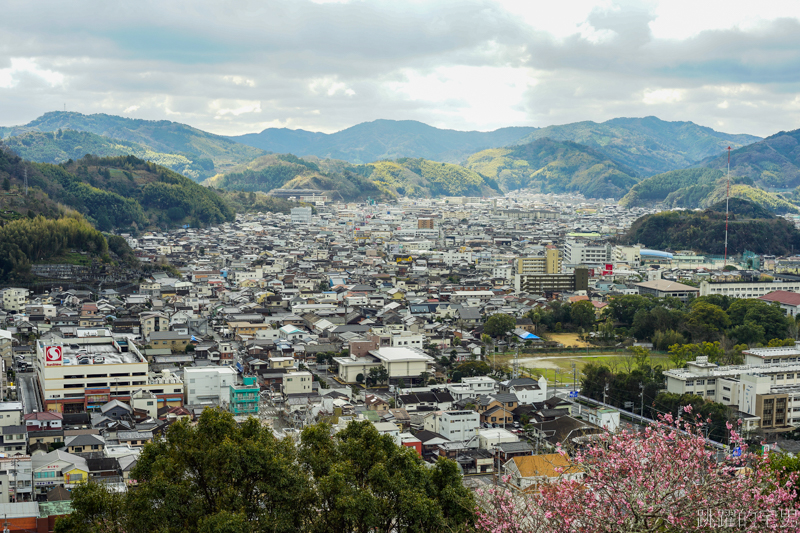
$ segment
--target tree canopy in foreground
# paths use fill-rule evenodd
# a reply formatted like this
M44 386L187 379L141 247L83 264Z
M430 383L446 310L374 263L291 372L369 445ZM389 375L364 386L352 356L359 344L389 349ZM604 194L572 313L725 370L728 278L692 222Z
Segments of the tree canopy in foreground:
M471 526L475 503L470 492L463 486L457 464L443 458L429 468L412 448L397 446L390 436L380 435L370 422L354 422L333 436L330 426L321 424L304 429L298 446L289 438L279 440L255 418L238 425L230 414L213 408L204 412L195 426L181 420L169 428L166 437L146 446L130 477L136 481L125 494L109 493L103 486L89 483L73 491L73 513L57 521L56 532L165 532L196 533L225 532L421 532L458 530Z

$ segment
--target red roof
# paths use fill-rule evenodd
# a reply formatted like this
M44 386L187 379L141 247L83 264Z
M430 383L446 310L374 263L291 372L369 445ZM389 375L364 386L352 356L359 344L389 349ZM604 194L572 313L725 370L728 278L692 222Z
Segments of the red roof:
M771 302L777 302L781 304L792 306L800 306L800 294L798 293L787 291L782 291L778 290L757 298L761 300Z

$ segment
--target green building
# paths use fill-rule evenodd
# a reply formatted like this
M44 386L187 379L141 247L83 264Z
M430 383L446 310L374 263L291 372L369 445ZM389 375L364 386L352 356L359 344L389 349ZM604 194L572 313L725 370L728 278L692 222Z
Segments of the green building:
M258 414L258 407L260 391L256 377L252 376L245 376L243 379L243 384L238 384L230 386L230 403L229 401L230 411L235 415Z

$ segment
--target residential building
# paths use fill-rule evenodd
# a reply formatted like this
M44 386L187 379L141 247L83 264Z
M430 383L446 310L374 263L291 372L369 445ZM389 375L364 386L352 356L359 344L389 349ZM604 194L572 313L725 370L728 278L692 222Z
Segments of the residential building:
M525 455L514 457L503 465L503 471L509 478L509 485L518 490L529 490L544 483L548 483L558 480L572 480L579 481L583 476L583 470L576 466L572 465L568 455L557 453L540 455Z
M477 412L470 410L456 410L454 411L437 411L425 419L424 429L441 435L452 441L466 441L476 436L478 428L480 427L480 416Z
M24 311L26 302L30 291L20 288L8 288L0 290L0 302L3 310L15 313Z
M758 298L760 300L770 303L777 303L786 314L791 317L797 317L800 310L800 293L792 292L781 290L776 290Z
M69 489L87 481L89 476L89 469L85 458L58 449L49 453L34 455L31 460L34 484L34 495L44 495L48 491L57 486L62 486Z
M19 454L14 456L0 457L0 504L6 504L14 502L31 501L33 489L33 478L31 456Z
M154 348L167 348L174 352L184 352L187 346L191 341L191 336L185 333L181 333L174 331L156 331L147 335L148 344Z
M597 268L612 262L612 246L608 243L597 243L581 242L573 240L566 240L564 247L564 263L571 265L584 265Z
M234 384L230 386L229 409L235 415L254 415L258 413L260 394L260 389L255 376L244 376L242 384ZM309 374L308 379L310 380L310 373L305 374ZM286 378L284 378L284 383L286 382Z
M222 405L230 400L230 387L235 384L237 373L234 368L227 366L206 366L204 367L188 367L184 369L184 385L187 405Z
M299 371L297 372L290 372L284 376L282 386L282 393L286 396L293 394L306 394L313 391L313 375L307 371Z
M22 402L0 402L0 427L9 426L18 426L22 424L23 412L24 412Z
M292 224L310 224L312 221L312 215L313 211L311 207L297 207L291 209L291 220Z
M559 274L561 271L561 252L555 247L548 247L545 251L544 255L532 257L521 257L516 260L516 274L522 275Z
M588 290L589 284L589 273L587 268L575 268L572 274L545 274L515 275L515 292L535 293L554 292L569 292L584 291Z
M169 330L169 319L164 313L156 312L151 313L142 313L140 316L140 331L142 336L146 338L151 334L155 332L164 332Z

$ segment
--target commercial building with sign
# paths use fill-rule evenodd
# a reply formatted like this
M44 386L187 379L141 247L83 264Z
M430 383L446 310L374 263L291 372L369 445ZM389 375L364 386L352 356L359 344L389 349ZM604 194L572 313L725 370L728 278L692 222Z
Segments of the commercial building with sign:
M117 340L106 330L99 330L99 335L49 341L37 341L35 367L45 410L70 413L96 409L112 399L129 402L131 393L141 389L156 395L159 407L183 405L183 383L180 378L167 372L157 374L149 372L147 361L135 346L124 340Z

